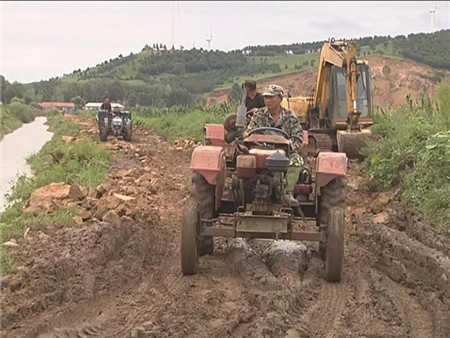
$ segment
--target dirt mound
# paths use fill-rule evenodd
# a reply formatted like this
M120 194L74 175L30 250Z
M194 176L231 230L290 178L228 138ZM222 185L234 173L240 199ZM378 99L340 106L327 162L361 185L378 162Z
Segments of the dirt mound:
M373 100L375 105L383 107L389 106L396 107L406 104L406 96L409 95L414 99L420 99L422 93L427 93L433 97L436 95L438 83L443 79L450 82L450 71L442 69L436 69L421 63L409 60L400 60L376 56L369 56L364 58L368 61L372 71ZM258 81L258 91L262 92L265 86L272 83L278 84L290 92L292 96L309 96L314 88L317 76L316 69L313 70L309 69L305 71L270 77ZM208 98L212 102L221 102L226 101L229 90L220 90L211 94Z
M406 104L406 96L410 94L413 99L419 99L424 92L435 98L438 84L441 80L450 81L450 71L443 69L437 69L421 63L409 60L399 60L374 56L367 58L372 71L373 87L373 95L374 103L382 107L389 106L397 107Z

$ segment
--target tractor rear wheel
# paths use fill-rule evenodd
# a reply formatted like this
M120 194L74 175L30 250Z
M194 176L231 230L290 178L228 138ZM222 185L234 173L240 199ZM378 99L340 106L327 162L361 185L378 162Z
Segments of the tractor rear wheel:
M131 124L129 127L124 129L123 133L123 137L125 141L131 142L132 140L132 129Z
M182 271L184 275L193 275L198 272L199 260L199 244L198 240L199 230L199 224L198 205L192 200L190 200L183 210L182 226L181 233L181 261Z
M319 215L319 225L324 225L329 226L330 216L330 212L333 207L345 208L345 177L337 177L331 181L324 187L321 188L321 193ZM326 256L327 247L325 242L319 242L319 254L321 258L325 260ZM327 229L320 229L320 231L324 231L327 236Z
M327 232L326 255L325 268L326 266L326 279L330 282L340 282L341 278L342 264L344 252L344 209L340 207L333 207L330 211Z
M209 184L203 176L196 172L194 172L192 177L191 194L193 201L198 204L198 211L200 219L209 219L213 218L214 214L215 204L215 186ZM200 245L200 255L211 254L214 248L214 238L211 236L203 236L199 239Z
M101 126L99 129L99 138L101 142L105 142L107 141L108 133L107 128L105 126Z

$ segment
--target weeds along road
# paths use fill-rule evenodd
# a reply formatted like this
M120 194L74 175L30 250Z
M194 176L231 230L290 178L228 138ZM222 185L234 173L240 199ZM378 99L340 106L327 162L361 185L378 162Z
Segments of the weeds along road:
M391 195L371 193L358 171L358 164L351 162L347 182L346 234L343 279L338 285L325 282L323 263L317 255L317 244L305 243L216 239L216 250L213 255L200 258L200 274L187 278L181 275L179 252L181 211L189 194L190 177L189 162L193 146L175 146L162 142L157 136L136 128L132 144L110 138L104 146L117 154L108 179L102 186L101 196L87 198L82 205L92 211L92 217L81 225L69 225L56 227L44 234L32 228L11 252L16 264L12 273L4 277L2 283L2 337L181 337L190 336L202 337L450 337L450 238L437 235L414 216L397 207ZM85 126L84 135L97 139L95 121L68 116ZM136 198L131 201L116 203L109 198L114 192ZM113 208L121 217L111 217Z

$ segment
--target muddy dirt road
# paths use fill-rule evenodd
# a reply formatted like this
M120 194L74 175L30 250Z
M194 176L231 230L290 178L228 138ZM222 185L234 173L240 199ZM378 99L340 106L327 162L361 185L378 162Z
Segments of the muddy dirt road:
M109 196L115 192L136 198L114 219L106 209L99 213L99 194L83 204L97 203L92 216L82 224L56 227L44 233L32 227L26 237L18 241L19 247L9 250L16 263L13 273L2 279L2 337L15 337L291 337L450 337L450 239L434 233L413 215L396 206L393 195L381 195L370 192L355 163L351 163L347 185L346 240L343 279L340 284L325 283L323 263L317 255L317 244L267 241L251 241L216 239L216 250L213 255L200 258L200 274L192 277L183 277L180 270L179 253L181 211L189 194L190 173L189 160L192 147L168 145L150 133L136 129L133 145L111 139L105 145L118 154L110 173L103 196ZM93 121L83 120L86 135L96 137ZM101 208L108 209L106 201Z

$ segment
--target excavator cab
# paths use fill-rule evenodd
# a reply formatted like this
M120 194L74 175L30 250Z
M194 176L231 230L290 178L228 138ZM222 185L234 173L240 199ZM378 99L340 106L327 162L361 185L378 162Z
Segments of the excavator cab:
M346 79L345 69L334 66L332 66L330 83L329 88L327 111L328 119L331 128L341 130L347 129L347 118L348 114ZM362 62L357 65L358 74L357 85L357 99L356 101L357 109L360 113L359 122L362 128L372 125L372 100L370 68L366 63Z

